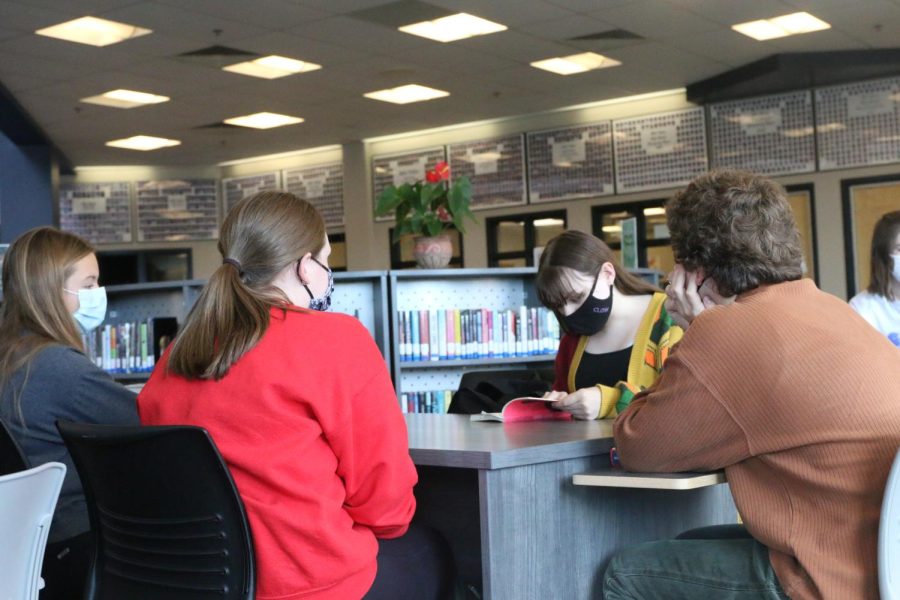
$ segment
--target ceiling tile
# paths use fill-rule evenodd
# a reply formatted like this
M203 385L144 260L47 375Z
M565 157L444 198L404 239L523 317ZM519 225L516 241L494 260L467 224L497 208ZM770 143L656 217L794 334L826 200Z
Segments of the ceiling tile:
M430 4L437 5L458 12L464 12L512 27L516 27L528 23L538 23L573 16L573 11L562 6L539 0L531 0L527 2L520 0L492 0L474 7L472 0L430 0Z
M521 25L516 29L531 34L559 41L564 41L576 37L616 29L616 26L601 19L582 15L577 15L538 23L532 23Z
M466 40L466 47L487 56L494 54L522 64L527 64L533 61L549 57L562 56L582 52L577 46L571 43L561 43L553 41L548 41L537 36L511 31L507 31L493 39L485 37Z
M754 0L749 2L745 0L666 0L666 2L677 8L689 11L697 15L725 26L729 28L735 24L753 20L764 19L794 12L797 10L785 4L784 0Z
M306 7L330 12L336 14L341 14L374 7L394 2L396 0L295 0L300 5Z
M298 149L438 126L528 113L685 85L774 53L896 46L900 33L900 0L477 0L424 0L444 10L463 10L509 25L508 31L442 45L344 14L388 4L394 0L79 0L0 0L0 79L44 130L78 164L164 164L207 165L223 160ZM280 54L323 64L322 70L268 82L174 59L175 54L219 44L262 54ZM89 13L154 29L155 33L102 49L38 37L33 30ZM734 22L792 12L805 9L833 23L833 30L758 43L729 30ZM532 59L592 50L624 61L621 67L562 77L529 67ZM79 98L122 86L171 96L168 103L124 111L79 103ZM199 128L227 117L261 110L295 114L307 119L302 125L262 132L231 128ZM449 90L449 98L399 107L362 98L364 92L414 82ZM137 133L168 135L184 140L182 146L158 152L136 153L103 147L106 140ZM573 41L568 38L619 28L647 36L649 40Z
M550 3L578 12L594 12L603 9L611 8L627 4L634 0L546 0Z
M83 14L66 4L58 4L54 7L31 6L26 4L4 0L0 5L0 21L5 29L31 33L38 29L74 18Z
M762 43L729 29L721 29L715 31L700 33L689 36L677 36L669 38L661 38L661 42L696 55L720 62L731 67L737 67L783 51L779 46Z
M628 4L588 13L589 15L646 38L670 37L676 35L687 35L717 29L720 25L701 16L659 0L634 0Z
M280 31L276 31L242 39L240 45L242 49L258 53L262 55L275 54L312 62L328 68L338 64L363 60L370 56L372 52L364 52L343 46Z
M237 21L268 29L279 30L332 16L331 12L284 0L155 0L161 4L233 21Z
M215 44L231 45L243 38L264 33L264 29L239 20L230 20L217 16L198 13L173 6L167 6L151 2L142 2L105 12L101 16L105 18L120 21L166 33L173 36L192 36L196 43L196 49Z
M420 37L404 33L387 27L348 17L337 16L310 24L286 29L287 33L311 39L324 41L367 53L381 53L403 51L413 52L427 45L443 45L438 42L434 42Z

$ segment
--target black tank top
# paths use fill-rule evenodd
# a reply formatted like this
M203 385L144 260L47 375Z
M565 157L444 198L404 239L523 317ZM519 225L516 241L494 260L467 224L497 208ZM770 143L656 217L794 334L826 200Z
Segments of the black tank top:
M621 350L600 354L583 353L575 375L575 389L590 387L600 384L611 387L620 381L624 381L627 377L628 366L633 346Z

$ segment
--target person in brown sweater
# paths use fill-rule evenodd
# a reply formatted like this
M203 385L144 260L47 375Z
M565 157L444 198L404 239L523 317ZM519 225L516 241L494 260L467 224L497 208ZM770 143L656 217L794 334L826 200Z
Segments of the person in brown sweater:
M614 423L615 440L623 467L632 471L664 472L725 470L730 489L749 535L742 539L679 539L645 543L622 551L608 564L603 583L604 599L774 598L855 600L878 599L877 540L881 502L887 476L900 442L900 351L856 314L844 301L818 290L812 280L802 279L799 235L782 187L765 178L741 171L718 171L701 176L669 201L666 211L677 264L668 292L667 309L686 330L654 386L638 395Z

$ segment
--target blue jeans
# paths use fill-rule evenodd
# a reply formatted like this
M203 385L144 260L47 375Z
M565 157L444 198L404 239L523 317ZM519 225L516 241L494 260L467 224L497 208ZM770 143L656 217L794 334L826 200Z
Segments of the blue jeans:
M787 600L788 596L783 592L769 561L767 548L751 537L736 535L733 526L718 532L713 528L684 533L677 539L645 543L628 548L613 557L604 574L603 600Z

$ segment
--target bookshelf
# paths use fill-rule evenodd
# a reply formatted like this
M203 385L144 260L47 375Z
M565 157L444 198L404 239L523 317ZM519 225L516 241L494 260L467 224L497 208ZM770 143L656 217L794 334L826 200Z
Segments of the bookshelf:
M402 408L413 413L403 402L404 395L425 392L446 392L456 390L465 370L482 370L545 366L553 361L558 340L552 340L546 353L495 357L466 357L435 360L401 360L401 343L409 332L401 332L401 311L424 311L435 312L456 309L485 309L496 313L509 310L518 316L522 307L540 307L534 288L535 268L490 268L486 269L451 269L390 271L391 317L390 321L393 356L393 377Z
M146 321L153 318L168 317L177 319L178 328L182 326L188 313L196 300L205 282L204 280L185 280L179 281L116 285L106 287L108 300L107 318L101 328L105 325L120 325L124 323L133 323ZM112 376L116 379L125 382L143 381L149 378L149 372L112 372Z
M115 325L130 322L138 322L157 317L174 317L180 329L207 281L196 279L180 281L107 286L108 305L107 318L104 324ZM356 316L370 332L382 353L389 369L391 364L388 323L387 272L383 271L334 272L335 286L332 310ZM111 373L115 379L127 382L146 380L150 375L145 372L130 373Z

